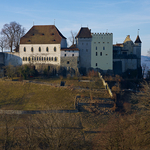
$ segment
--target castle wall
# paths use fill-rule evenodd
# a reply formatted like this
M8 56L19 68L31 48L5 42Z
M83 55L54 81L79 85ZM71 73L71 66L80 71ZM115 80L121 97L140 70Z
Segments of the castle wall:
M124 72L128 70L129 69L133 69L133 70L137 69L137 63L138 63L137 59L113 59L113 62L121 62L122 66L122 72ZM119 63L119 65L120 65L120 64ZM117 67L117 66L116 65L116 67ZM119 67L120 69L120 66Z
M5 51L4 56L4 61L5 59L4 63L5 61L5 66L8 66L10 64L14 66L18 66L22 65L22 59L20 57L20 53L18 52L8 52L6 53Z
M78 67L78 65L79 57L75 56L76 57L61 57L61 66L63 67L65 67L70 68L68 67L75 69L79 68Z
M4 53L2 52L0 52L0 64L3 65L4 65Z

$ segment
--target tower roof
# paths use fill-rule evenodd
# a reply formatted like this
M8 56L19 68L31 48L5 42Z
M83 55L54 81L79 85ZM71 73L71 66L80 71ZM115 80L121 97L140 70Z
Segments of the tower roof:
M81 27L81 28L78 33L76 37L77 38L92 38L91 33L91 29L90 31L88 27Z
M135 41L135 43L142 43L140 39L139 35L138 35Z
M123 43L125 43L129 41L133 41L130 39L130 35L127 35L127 36Z
M37 26L33 26L22 38L21 37L20 44L57 44L61 43L61 38L66 39L56 27L55 25L35 25Z

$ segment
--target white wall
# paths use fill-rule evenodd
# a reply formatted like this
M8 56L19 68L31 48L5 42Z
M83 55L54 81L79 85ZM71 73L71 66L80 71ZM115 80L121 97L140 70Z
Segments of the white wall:
M94 33L96 34L92 34L92 38L91 53L91 67L95 68L99 68L103 70L109 70L107 69L113 70L113 34L111 33ZM97 55L96 57L96 53L97 51ZM103 48L104 46L104 50ZM96 65L97 63L97 67ZM101 54L103 55L100 55Z
M44 61L45 60L41 61L37 60L35 61L22 61L23 64L28 64L32 62L34 64L47 64L60 65L60 44L20 44L20 46L19 50L21 59L23 60L23 57L27 57L29 58L30 56L31 60L32 60L32 57L36 57L36 58L42 57L44 58L45 56L46 60ZM48 61L50 60L47 61L47 57L50 58L48 57L52 58L53 56L53 62L52 60ZM54 58L57 57L57 61L54 61ZM26 52L24 52L24 47L26 47ZM31 48L32 46L34 50L33 51L32 53ZM41 52L39 52L39 47L41 47ZM54 47L56 47L56 52L54 51ZM47 46L48 48L48 53L46 50Z

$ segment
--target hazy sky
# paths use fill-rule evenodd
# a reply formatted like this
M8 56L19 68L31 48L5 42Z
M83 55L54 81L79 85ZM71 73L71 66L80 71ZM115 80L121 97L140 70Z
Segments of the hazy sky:
M142 43L142 55L147 55L147 52L150 48L150 0L90 0L32 0L26 0L22 1L18 0L1 0L0 5L0 31L4 24L9 22L15 21L25 27L27 32L33 25L33 20L35 25L53 25L55 20L55 24L57 28L61 31L63 35L67 38L70 36L70 31L78 32L81 27L89 27L92 32L105 32L107 31L113 33L113 43L120 43L124 41L128 34L134 42L136 38L138 29L140 29L140 36Z

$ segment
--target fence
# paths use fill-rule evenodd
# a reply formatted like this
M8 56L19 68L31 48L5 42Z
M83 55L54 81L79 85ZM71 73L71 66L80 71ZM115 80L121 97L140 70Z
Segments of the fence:
M99 72L99 76L102 81L103 85L104 86L106 90L108 90L109 95L112 97L113 97L113 95L111 89L109 87L107 82L105 82L105 81L100 73Z

